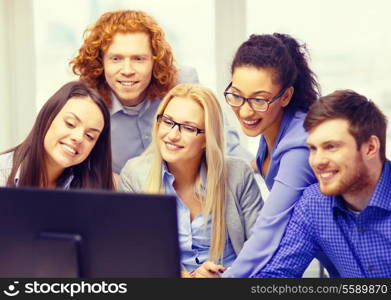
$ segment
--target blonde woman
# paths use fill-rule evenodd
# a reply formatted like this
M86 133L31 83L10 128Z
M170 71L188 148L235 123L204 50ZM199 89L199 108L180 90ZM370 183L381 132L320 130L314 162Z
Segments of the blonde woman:
M226 157L224 153L223 121L222 112L218 101L210 90L199 85L181 84L173 88L163 99L158 109L153 129L153 141L148 149L140 156L129 160L120 173L120 190L132 192L158 193L173 194L177 196L179 242L181 253L182 277L216 277L232 264L250 234L251 229L263 204L262 197L251 168L247 163L239 159Z

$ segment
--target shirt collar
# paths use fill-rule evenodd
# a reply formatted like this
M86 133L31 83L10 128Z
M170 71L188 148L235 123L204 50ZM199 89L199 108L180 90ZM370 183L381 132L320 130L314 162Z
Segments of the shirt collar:
M172 186L175 179L174 175L173 175L169 172L168 167L166 162L163 162L162 167L162 183L170 183ZM203 159L200 167L201 187L201 192L205 194L206 186L207 173L206 164L204 160Z
M391 162L387 160L384 164L381 176L377 184L374 192L369 202L368 206L371 206L378 207L385 210L391 211L391 191L389 187L390 186L391 178L391 165L390 167Z
M332 206L334 213L337 210L339 210L343 212L347 212L347 210L345 206L345 203L343 199L340 195L336 195L338 196L331 196L332 200Z
M368 204L364 210L368 207L377 207L386 210L391 211L391 190L389 189L389 185L391 181L391 172L390 161L386 161L383 167L382 174L370 199ZM333 209L338 209L345 212L347 211L344 200L341 196L333 196L333 203L332 205Z
M110 112L112 116L120 111L129 115L138 115L148 109L150 105L150 101L147 99L145 99L140 103L134 107L134 111L133 113L131 108L129 108L125 109L121 102L119 100L115 95L112 91L111 95L112 105Z
M166 162L163 162L162 167L162 182L165 186L166 183L169 183L171 187L172 186L175 179L175 178L169 171Z
M274 147L275 148L283 137L285 136L285 133L290 124L292 119L293 119L294 114L295 113L288 108L285 108L284 111L282 120L280 126L279 130ZM266 145L266 140L264 136L264 135L261 136L261 140L257 153L257 157L263 157L265 151Z
M112 106L110 112L112 116L118 112L123 110L123 106L114 94L115 93L111 93Z
M276 141L275 145L277 145L279 142L281 138L285 136L285 132L289 126L294 115L294 114L289 108L285 108L284 111L283 119L282 119L278 135Z
M62 186L63 188L63 189L67 190L70 189L70 186L74 178L74 176L73 171L67 178L64 182Z

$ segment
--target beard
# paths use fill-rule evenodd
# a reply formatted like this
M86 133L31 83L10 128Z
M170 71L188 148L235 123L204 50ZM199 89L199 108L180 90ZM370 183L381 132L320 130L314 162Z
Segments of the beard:
M342 174L343 178L339 180L339 182L330 186L325 185L320 182L320 190L323 194L328 196L350 194L348 195L353 195L361 193L365 189L370 186L369 171L362 158L359 154L354 161L354 166L349 170L347 174Z

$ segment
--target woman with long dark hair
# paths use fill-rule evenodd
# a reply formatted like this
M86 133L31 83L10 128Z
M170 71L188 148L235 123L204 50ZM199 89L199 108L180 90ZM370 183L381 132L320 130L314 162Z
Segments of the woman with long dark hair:
M301 196L305 188L317 181L308 163L309 152L306 143L307 134L302 126L309 107L319 97L319 86L315 76L308 65L306 47L287 34L275 34L253 35L238 48L231 66L232 80L224 92L226 101L231 107L239 121L243 131L248 136L253 137L261 135L256 161L257 167L270 193L253 229L253 234L244 246L238 257L223 277L253 277L270 259L278 247L296 202Z
M0 157L0 186L20 187L69 188L113 189L113 182L111 162L110 123L110 114L102 98L94 90L89 88L81 81L74 81L66 84L62 87L44 104L37 117L34 126L25 140L17 146L4 152Z

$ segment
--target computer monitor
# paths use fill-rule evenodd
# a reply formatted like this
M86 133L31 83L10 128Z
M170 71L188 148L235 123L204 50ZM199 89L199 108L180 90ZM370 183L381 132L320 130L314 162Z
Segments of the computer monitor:
M176 204L175 196L100 191L40 189L26 188L0 188L0 277L80 277L87 278L110 277L179 277L180 272Z

